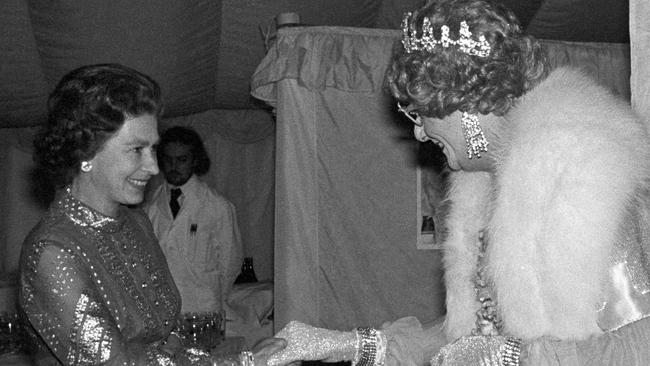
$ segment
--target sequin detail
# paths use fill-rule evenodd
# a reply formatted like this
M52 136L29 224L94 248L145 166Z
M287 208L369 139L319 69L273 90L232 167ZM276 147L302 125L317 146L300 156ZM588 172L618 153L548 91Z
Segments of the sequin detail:
M150 253L143 250L143 245L136 238L131 223L125 222L123 215L116 219L105 216L82 204L67 191L62 200L62 205L67 215L91 241L97 244L98 251L104 263L106 270L120 283L136 304L144 321L146 336L150 337L158 333L157 329L160 325L160 319L154 317L157 312L152 309L150 304L144 297L143 290L151 286L152 298L162 301L163 309L167 309L165 318L174 319L178 304L169 287L160 281L165 277L160 271L159 266L155 265ZM136 283L133 272L144 269L148 277L142 283ZM110 234L120 233L124 234L119 239ZM95 278L99 288L101 288L101 280ZM118 309L114 309L113 313L118 317ZM142 265L142 269L137 267Z
M70 349L68 356L68 364L94 364L96 361L103 362L109 361L111 349L111 338L107 336L107 332L102 319L91 314L100 312L98 304L92 302L87 295L82 294L77 303L74 316L75 323L71 337L76 345Z
M474 278L474 282L477 299L480 303L481 307L476 313L476 326L472 331L472 335L476 335L493 336L501 334L502 325L503 325L497 310L496 302L492 297L488 281L486 277L485 262L486 243L485 239L484 232L480 231L478 240L479 252L478 267Z
M286 339L288 343L287 347L281 351L273 354L268 358L267 363L270 366L284 365L295 361L304 360L321 360L325 358L332 360L342 360L346 359L345 354L341 353L341 350L355 350L357 340L354 335L348 336L343 332L314 327L297 321L291 321L279 332L274 336Z
M650 268L649 248L643 243L650 243L650 232L647 228L647 219L642 215L637 206L631 205L628 213L622 222L618 238L609 259L610 263L604 281L602 301L598 309L598 324L601 329L608 331L614 330L633 322L650 316L650 274L648 268Z
M96 229L103 229L110 232L114 232L118 231L121 224L119 220L103 215L87 206L84 205L71 194L70 188L66 188L65 193L57 205L62 208L66 215L77 225L81 227L90 227Z
M148 364L152 365L169 366L173 366L177 364L169 355L159 352L154 351L156 350L148 350L147 354L147 358Z
M170 332L180 308L180 300L164 258L147 223L146 216L141 212L121 207L117 218L107 217L76 200L69 191L59 195L46 214L26 240L21 256L21 306L33 328L29 335L38 354L55 356L70 365L92 365L108 362L126 365L142 364L143 357L149 365L172 365L177 363L157 348ZM143 346L133 348L134 342Z
M484 336L465 336L458 339L458 340L443 347L437 355L432 358L431 365L460 366L474 366L483 365L481 366L505 365L504 361L504 357L507 347L506 338L501 336L488 337Z

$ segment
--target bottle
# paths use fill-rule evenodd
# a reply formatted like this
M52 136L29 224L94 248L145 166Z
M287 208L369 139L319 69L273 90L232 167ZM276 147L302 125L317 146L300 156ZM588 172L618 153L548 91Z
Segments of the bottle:
M253 257L245 257L241 268L241 272L235 281L235 284L242 283L250 283L258 281L256 277L253 265Z

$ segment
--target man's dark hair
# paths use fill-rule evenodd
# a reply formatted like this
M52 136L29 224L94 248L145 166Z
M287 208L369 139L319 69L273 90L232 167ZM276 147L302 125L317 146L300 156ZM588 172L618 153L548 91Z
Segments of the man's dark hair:
M197 132L191 128L182 126L174 126L164 131L161 137L157 150L158 160L161 161L165 146L173 142L179 143L185 145L190 146L194 161L193 164L193 173L198 176L204 175L208 172L210 165L210 160L201 138Z

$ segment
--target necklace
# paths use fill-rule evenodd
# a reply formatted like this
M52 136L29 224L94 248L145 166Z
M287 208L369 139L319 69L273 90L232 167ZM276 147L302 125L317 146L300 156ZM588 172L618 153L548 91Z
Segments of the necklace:
M480 309L476 313L477 318L475 327L472 331L472 335L490 335L492 336L501 334L502 323L497 310L496 301L492 299L489 283L486 279L485 270L485 262L486 242L483 229L478 234L479 239L478 246L479 247L477 272L474 278L474 282L477 299L481 305Z

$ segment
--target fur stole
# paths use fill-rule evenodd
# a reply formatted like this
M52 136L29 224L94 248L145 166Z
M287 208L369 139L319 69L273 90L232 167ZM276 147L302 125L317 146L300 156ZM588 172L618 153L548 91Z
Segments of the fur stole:
M472 281L476 271L479 229L485 228L487 241L487 271L504 327L504 333L528 339L544 336L578 340L602 332L597 323L597 307L602 295L601 283L608 270L608 256L614 244L628 205L635 201L635 193L648 181L650 156L646 150L649 144L645 125L634 116L629 105L578 71L559 67L542 83L523 97L506 117L509 128L498 132L501 141L490 142L498 161L495 174L458 172L452 174L448 198L451 202L446 225L449 231L444 246L445 282L447 289L447 315L445 330L449 341L470 333L474 327L478 306Z

